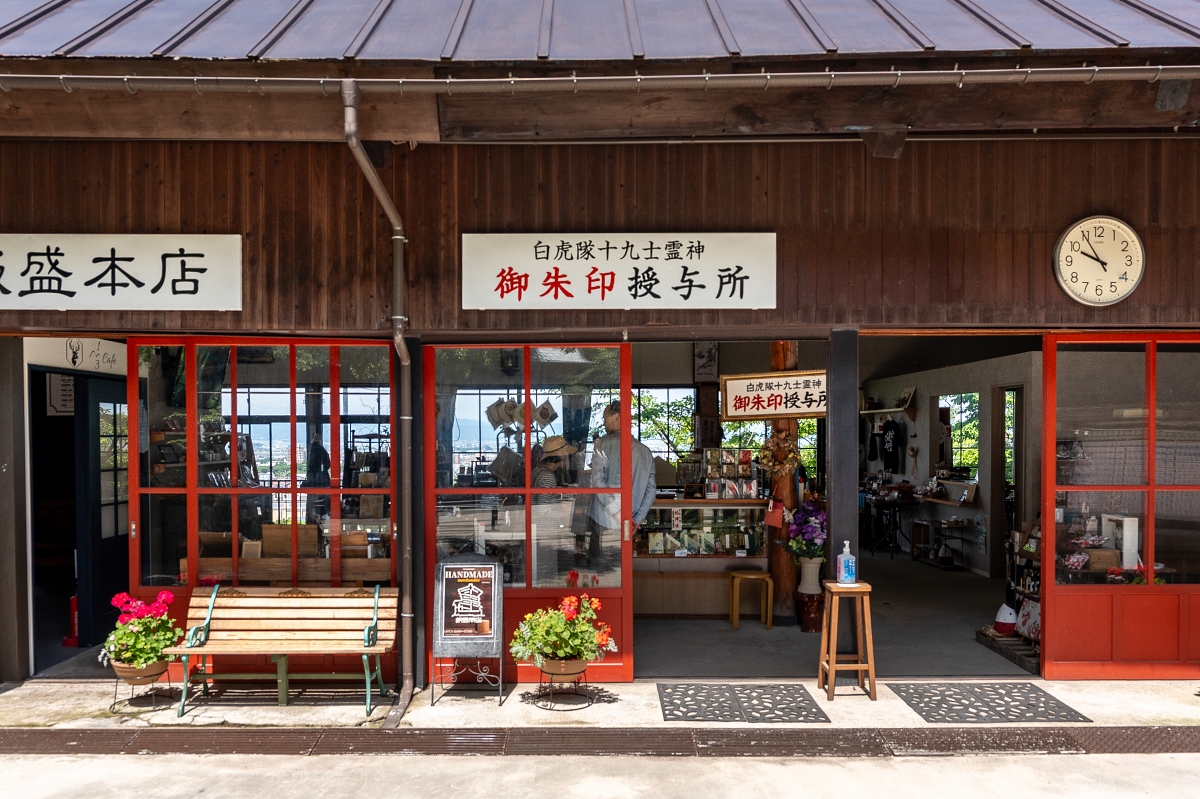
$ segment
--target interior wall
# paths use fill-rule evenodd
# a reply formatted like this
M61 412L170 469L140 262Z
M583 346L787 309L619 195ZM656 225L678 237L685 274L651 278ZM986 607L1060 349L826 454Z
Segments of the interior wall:
M632 347L632 382L634 386L675 387L693 386L693 341L678 342L633 342ZM719 343L718 368L720 374L747 374L770 371L770 341L723 341ZM823 339L798 340L798 369L825 369L828 357L828 341Z
M1034 519L1040 509L1041 373L1041 352L1029 352L937 369L917 372L863 383L863 395L889 400L897 398L907 386L915 386L916 419L911 421L901 413L897 419L906 425L907 436L904 446L917 446L917 458L905 460L902 478L919 485L928 481L936 456L937 397L951 394L976 393L980 394L979 407L980 447L976 499L974 506L958 507L925 503L914 509L913 518L947 518L968 516L985 524L987 539L966 542L964 560L969 569L988 576L992 565L989 560L990 542L994 536L1006 531L991 529L993 503L1003 503L1003 497L992 497L992 443L990 433L994 414L1003 414L1003 407L994 407L992 388L1024 386L1023 428L1024 432L1018 521ZM876 460L867 463L867 471L880 471L883 462Z

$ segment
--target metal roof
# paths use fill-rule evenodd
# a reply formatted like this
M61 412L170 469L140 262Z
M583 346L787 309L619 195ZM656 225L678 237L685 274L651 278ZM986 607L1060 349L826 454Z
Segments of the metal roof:
M1195 0L297 0L0 0L0 57L174 57L208 59L358 60L408 62L493 62L667 60L876 54L967 53L980 54L1120 48L1171 49L1200 47L1200 3Z

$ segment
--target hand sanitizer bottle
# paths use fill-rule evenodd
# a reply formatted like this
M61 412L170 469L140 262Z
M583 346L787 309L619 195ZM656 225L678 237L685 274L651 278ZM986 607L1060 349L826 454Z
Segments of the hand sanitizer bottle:
M857 582L857 567L856 558L851 554L848 541L844 541L844 547L843 551L837 558L837 583L842 585L853 584Z

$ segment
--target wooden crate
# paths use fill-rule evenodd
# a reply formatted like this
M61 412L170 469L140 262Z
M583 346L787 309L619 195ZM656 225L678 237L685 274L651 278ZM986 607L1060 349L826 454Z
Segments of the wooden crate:
M286 524L279 525L271 524L262 524L263 558L290 558L292 553L291 546L291 526ZM318 556L318 546L319 534L317 524L302 524L297 526L297 550L300 558L314 558Z

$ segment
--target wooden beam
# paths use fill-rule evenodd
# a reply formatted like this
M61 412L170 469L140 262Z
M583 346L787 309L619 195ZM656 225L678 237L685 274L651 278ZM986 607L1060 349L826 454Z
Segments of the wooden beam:
M1159 88L1152 83L1133 82L1104 84L968 85L963 87L837 88L830 90L799 90L746 92L533 94L499 97L442 96L438 99L442 141L558 140L608 138L841 134L875 128L919 132L970 132L1041 129L1129 129L1195 127L1200 114L1200 93L1193 95L1177 110L1154 111Z

